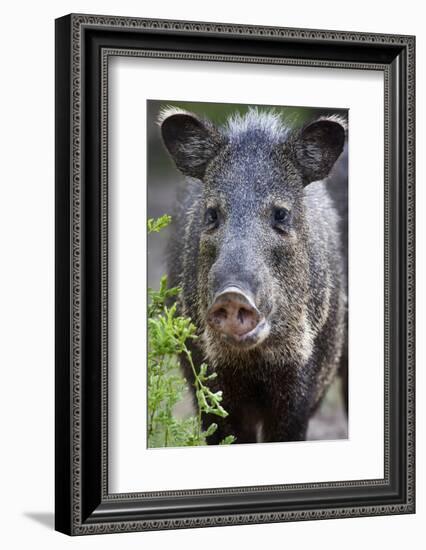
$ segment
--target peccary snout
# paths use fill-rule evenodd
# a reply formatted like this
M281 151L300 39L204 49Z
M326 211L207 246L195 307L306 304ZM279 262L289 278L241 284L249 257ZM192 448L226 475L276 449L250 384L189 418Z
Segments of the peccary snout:
M258 343L266 337L269 330L266 320L256 307L251 297L245 292L234 286L229 286L216 296L207 314L207 322L212 329L220 333L227 338L233 343L240 346L250 346Z

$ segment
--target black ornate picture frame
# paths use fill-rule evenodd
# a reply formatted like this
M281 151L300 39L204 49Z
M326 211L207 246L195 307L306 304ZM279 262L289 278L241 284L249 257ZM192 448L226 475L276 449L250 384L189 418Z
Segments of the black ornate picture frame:
M237 25L72 14L56 20L56 432L56 530L73 535L303 520L415 513L414 388L414 321L415 79L415 37L407 36ZM384 77L384 136L385 287L384 475L383 479L338 482L116 494L108 492L108 421L107 284L108 176L107 147L108 99L107 88L108 58L118 56L238 62L383 71Z

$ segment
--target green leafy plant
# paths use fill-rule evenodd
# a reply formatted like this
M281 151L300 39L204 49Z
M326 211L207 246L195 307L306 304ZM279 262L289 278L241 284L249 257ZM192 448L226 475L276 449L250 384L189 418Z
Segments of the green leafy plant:
M197 338L196 329L190 318L178 315L176 302L172 306L167 305L171 298L177 298L181 290L177 287L168 288L166 275L161 277L159 290L148 289L149 300L148 311L148 447L206 445L206 439L216 431L218 426L213 421L204 431L202 425L202 413L225 417L229 414L221 405L222 391L213 392L209 387L209 382L217 376L215 372L208 374L208 365L203 362L198 371L194 364L187 343ZM174 414L175 406L187 397L189 388L179 369L179 358L183 354L192 369L197 407L196 413L181 419ZM170 223L172 217L165 215L159 218L148 220L148 233L158 232ZM234 436L230 435L221 440L221 444L232 444L235 440Z
M169 225L171 221L171 216L166 214L156 219L150 218L147 223L148 223L148 233L158 232L160 231Z

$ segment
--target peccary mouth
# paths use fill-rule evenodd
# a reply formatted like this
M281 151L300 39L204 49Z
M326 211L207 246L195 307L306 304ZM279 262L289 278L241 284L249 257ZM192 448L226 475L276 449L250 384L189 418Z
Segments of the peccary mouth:
M250 348L259 344L268 336L270 329L268 321L260 312L256 306L250 294L244 291L235 285L227 287L216 295L212 304L207 313L207 322L210 328L220 337L225 341L240 348Z
M253 330L248 333L241 336L237 336L223 335L223 339L235 346L239 348L249 349L259 345L266 339L269 334L270 330L270 326L267 319L263 319Z

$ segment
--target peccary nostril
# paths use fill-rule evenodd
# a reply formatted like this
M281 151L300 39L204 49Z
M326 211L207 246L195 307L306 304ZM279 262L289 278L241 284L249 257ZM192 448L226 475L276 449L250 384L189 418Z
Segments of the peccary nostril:
M238 320L242 325L251 324L255 317L253 312L248 310L244 308L241 308L238 310L237 317Z
M250 332L257 326L260 321L261 316L256 307L252 304L250 299L242 293L233 291L225 291L217 297L208 312L207 320L210 327L226 335L236 337L240 337Z
M222 308L220 308L212 312L210 317L212 321L215 325L219 325L227 320L228 315L226 309Z

